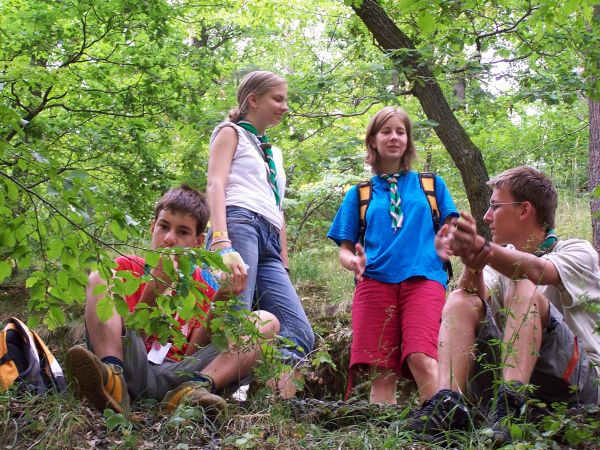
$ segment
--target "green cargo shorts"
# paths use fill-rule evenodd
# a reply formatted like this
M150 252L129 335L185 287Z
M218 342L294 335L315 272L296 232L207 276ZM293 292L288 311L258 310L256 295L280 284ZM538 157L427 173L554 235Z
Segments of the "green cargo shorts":
M530 381L536 388L533 396L549 404L553 402L565 402L570 406L585 404L597 404L599 400L599 379L598 374L582 345L563 320L562 315L551 302L549 323L542 333L542 347ZM503 332L498 325L486 301L482 300L486 313L477 336L475 350L476 363L471 373L469 388L474 399L485 401L489 400L493 394L494 383L500 382L502 373L502 354L501 345Z

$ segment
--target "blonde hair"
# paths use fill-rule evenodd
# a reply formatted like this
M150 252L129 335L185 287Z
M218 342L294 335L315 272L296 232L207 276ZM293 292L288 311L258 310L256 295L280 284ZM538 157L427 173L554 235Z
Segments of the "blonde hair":
M272 72L266 71L252 71L245 76L239 86L237 92L237 98L238 106L230 110L228 119L232 122L238 122L248 112L248 97L252 92L258 97L265 94L275 87L282 84L286 84L286 80L280 76Z
M405 128L407 135L407 144L406 149L400 160L400 169L403 171L409 171L413 162L416 158L416 149L412 135L412 125L408 114L402 109L391 107L385 107L371 118L367 128L365 140L367 151L365 159L366 164L370 165L373 172L377 174L381 174L379 154L372 144L375 137L387 121L394 116L399 117Z

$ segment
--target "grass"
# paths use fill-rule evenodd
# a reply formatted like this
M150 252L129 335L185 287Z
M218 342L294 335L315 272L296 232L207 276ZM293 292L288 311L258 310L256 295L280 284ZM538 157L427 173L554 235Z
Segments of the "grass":
M262 389L250 401L243 404L232 403L226 416L215 422L208 421L201 410L182 405L171 415L163 415L153 402L136 404L132 416L126 417L109 412L100 413L68 392L62 395L26 396L11 390L0 394L0 447L21 449L96 448L189 449L206 448L245 449L365 449L398 448L413 449L438 448L431 444L417 442L401 428L403 419L415 404L415 389L413 383L403 383L399 389L400 406L389 408L368 408L365 403L368 381L357 389L359 398L348 407L340 401L345 390L350 340L350 309L354 285L351 274L340 267L337 258L337 249L323 240L323 247L298 252L291 257L292 279L311 319L318 337L313 356L315 363L306 379L305 398L294 402L285 402L264 394ZM520 449L573 448L600 449L600 413L595 409L569 411L563 408L545 416L538 422L524 425L524 438L511 447ZM584 197L563 198L557 217L559 235L563 237L590 237L588 205ZM42 333L59 360L64 361L65 350L82 339L82 322L74 320L69 325L50 334ZM0 320L14 314L25 318L26 292L16 286L4 296L0 295ZM481 449L490 447L483 433L462 434L452 433L449 447ZM326 402L311 401L308 397L331 400ZM71 317L77 317L78 311L74 310ZM460 273L460 267L455 267L455 273Z

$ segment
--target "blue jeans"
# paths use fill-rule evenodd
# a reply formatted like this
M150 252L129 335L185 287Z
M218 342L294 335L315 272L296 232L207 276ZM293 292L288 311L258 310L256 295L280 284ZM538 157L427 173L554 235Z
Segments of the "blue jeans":
M238 252L249 267L246 290L240 297L241 302L249 309L262 309L276 316L280 323L280 335L296 345L281 349L283 360L292 365L298 362L312 350L314 343L314 334L301 304L282 262L280 232L262 216L245 208L234 206L227 206L226 211L228 234L234 249ZM208 243L212 240L210 235Z

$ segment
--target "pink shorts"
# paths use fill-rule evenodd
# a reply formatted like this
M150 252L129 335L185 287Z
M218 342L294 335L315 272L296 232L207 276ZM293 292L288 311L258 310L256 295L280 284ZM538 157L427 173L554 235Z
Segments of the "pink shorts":
M352 370L364 365L374 366L391 369L407 378L413 378L405 361L407 356L413 353L423 353L437 360L438 338L442 311L445 301L445 289L440 283L420 277L414 277L397 284L384 283L366 277L356 286L352 309L353 336L350 366Z

